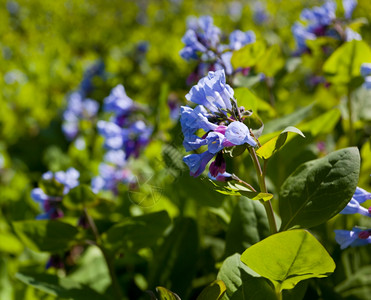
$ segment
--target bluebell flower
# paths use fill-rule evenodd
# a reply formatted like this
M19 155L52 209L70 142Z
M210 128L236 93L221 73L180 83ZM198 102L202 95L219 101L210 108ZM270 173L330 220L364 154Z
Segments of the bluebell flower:
M357 40L362 40L362 39L361 35L350 28L348 27L346 27L345 30L345 41L350 42L348 41Z
M336 18L335 11L336 13L336 3L332 1L327 1L326 3L319 7L315 7L311 9L304 9L301 14L301 18L308 21L313 24L315 24L318 26L326 26L330 25L332 21Z
M186 163L190 170L190 175L194 177L198 176L204 171L206 166L209 162L214 156L215 155L207 151L204 152L200 154L191 154L184 157L183 160Z
M371 89L371 63L363 63L361 66L361 71L360 69L361 74L364 78L365 82L364 81L363 87L368 90Z
M353 214L358 213L365 216L371 217L369 210L365 208L360 205L361 204L367 200L371 199L371 193L369 193L363 189L358 187L357 187L355 192L352 198L345 208L339 213L342 214Z
M59 171L53 174L50 170L42 175L43 182L43 186L46 187L46 191L40 188L34 188L31 192L31 196L33 200L40 204L40 206L44 213L37 216L37 219L54 219L59 218L64 216L63 212L60 207L64 196L73 188L79 185L78 179L80 174L75 168L70 168L66 171Z
M103 61L100 60L88 68L85 72L82 80L80 86L80 90L84 96L90 93L94 89L93 82L93 78L96 76L102 76L104 72L105 66Z
M254 2L252 7L253 15L253 19L255 24L262 24L268 20L269 18L268 12L267 11L264 5L259 1L255 1L257 2Z
M123 148L126 155L126 160L131 156L138 157L141 149L145 147L149 143L152 132L152 128L146 125L142 120L138 120L130 125L130 127L122 129L123 144Z
M358 3L357 0L342 0L342 2L344 10L344 14L345 18L350 19L351 19L353 12L356 7Z
M352 247L363 246L371 243L370 231L369 230L365 230L355 227L350 231L346 230L335 230L335 239L337 243L341 246L341 249L344 249L350 246Z
M211 175L215 177L219 173L223 174L226 170L226 166L223 156L223 148L246 144L253 147L257 145L254 139L250 134L250 131L246 125L242 123L244 117L241 113L242 109L237 107L237 103L233 96L235 91L226 83L224 70L214 72L210 71L208 75L200 80L196 86L192 87L186 98L194 103L199 104L193 109L186 106L181 106L181 116L180 120L184 137L183 145L187 151L197 150L203 146L207 147L206 151L200 154L192 154L185 157L184 162L189 166L192 176L198 176L203 172L208 162L216 155L215 161L211 163L209 170ZM204 132L201 137L197 134Z
M124 116L125 116L131 113L135 108L134 101L126 95L125 89L123 85L119 84L114 88L111 91L110 95L104 99L104 110L109 112L113 112L117 117Z
M222 173L218 173L215 177L211 175L211 174L209 171L208 177L213 180L223 182L228 181L232 179L232 175L230 173L226 172Z
M106 121L100 120L97 124L98 131L105 139L105 147L109 149L120 149L123 145L123 143L122 128L113 122Z
M115 194L119 193L118 192L118 185L123 184L127 185L135 182L135 178L132 173L130 169L125 166L125 164L118 165L105 163L101 163L99 166L99 175L93 178L91 184L93 193L98 193L102 190L111 191Z
M244 32L240 30L235 30L230 34L229 39L230 43L229 44L230 49L234 51L240 49L244 46L248 44L255 43L256 39L255 33L251 30Z
M74 92L69 96L68 100L68 104L66 109L63 114L63 118L62 129L66 137L70 140L74 139L78 135L80 131L80 121L84 120L88 120L92 121L95 117L99 109L99 104L97 101L87 98L85 100L80 92Z

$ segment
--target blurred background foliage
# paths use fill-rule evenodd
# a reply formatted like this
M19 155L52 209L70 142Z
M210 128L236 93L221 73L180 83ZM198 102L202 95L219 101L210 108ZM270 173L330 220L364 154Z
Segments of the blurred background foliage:
M17 271L33 270L43 274L48 255L24 249L10 225L11 221L33 219L39 212L38 205L31 200L30 191L37 183L42 173L50 169L54 171L74 165L82 174L81 181L88 184L103 156L102 141L97 135L93 135L91 147L82 151L66 140L61 130L61 117L66 105L66 96L78 88L87 69L97 62L103 62L105 66L104 76L93 78L94 89L89 96L101 103L113 87L120 83L124 85L129 97L147 106L150 111L145 116L155 127L154 138L138 161L134 162L132 167L138 177L143 177L143 193L156 194L137 207L132 199L128 200L126 187L122 187L122 195L114 209L108 205L96 209L93 216L102 220L102 228L127 216L166 209L173 218L180 216L159 247L126 254L118 260L117 273L130 300L142 297L144 291L160 284L181 294L183 299L194 299L204 286L214 280L219 267L216 263L235 252L242 252L248 245L236 245L236 224L230 224L231 216L238 214L241 205L236 197L225 197L215 192L207 181L191 178L181 160L184 154L180 125L169 117L168 98L174 99L180 104L186 104L184 96L190 88L185 81L196 66L181 59L178 52L184 47L181 39L186 29L186 21L189 16L212 15L215 25L228 34L235 29L255 31L256 35L268 45L278 45L285 66L274 75L275 83L274 88L275 102L270 112L260 108L267 134L293 124L307 134L306 140L296 136L270 162L268 174L269 190L276 194L283 181L301 163L318 157L346 145L344 134L346 128L338 112L344 107L337 87L309 86L307 76L321 72L324 57L315 55L298 60L291 57L296 45L290 30L303 8L321 4L321 1L296 1L292 0L263 2L270 17L262 24L254 23L253 8L257 1L185 0L89 0L53 1L31 0L8 1L0 0L0 265L0 299L55 299L49 294L25 285L14 277ZM370 278L368 247L340 251L334 241L333 228L348 228L362 221L358 217L342 216L313 230L339 263L335 276L312 285L313 294L320 287L325 295L329 281L339 286L337 291L351 296L343 299L364 299L369 290L351 292L357 281L338 285L362 267L368 265L365 274ZM371 107L361 99L370 99L371 94L364 91L358 91L359 99L355 101L357 140L362 156L361 187L370 189L371 153L370 135ZM92 246L71 268L70 278L93 287L97 291L104 292L109 285L107 271L102 256ZM371 39L371 1L359 0L353 17L366 19L358 30L368 44ZM239 156L231 165L251 181L255 181L251 162ZM258 97L271 104L269 90L264 83L257 83L250 88ZM329 122L321 123L316 117L334 108ZM178 257L167 260L168 253L177 253ZM105 213L109 215L109 220L103 220ZM338 11L343 10L339 0ZM152 185L160 189L154 191Z

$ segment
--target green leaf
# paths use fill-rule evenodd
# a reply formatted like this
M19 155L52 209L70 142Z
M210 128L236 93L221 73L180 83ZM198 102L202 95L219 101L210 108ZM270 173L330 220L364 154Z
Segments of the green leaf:
M0 247L0 253L7 253L15 255L18 255L22 253L24 247L23 246L21 242L12 234L8 232L3 232L1 233L0 234L0 242L1 240Z
M322 158L307 162L301 165L286 179L281 188L279 205L280 213L282 220L281 230L286 230L293 227L309 228L325 222L340 212L352 198L358 182L360 167L360 158L358 149L354 147L336 151Z
M275 44L272 46L265 52L263 57L258 61L256 71L264 73L266 76L270 77L274 77L275 74L281 69L282 69L285 64L285 60L282 57L281 51L279 45Z
M191 283L194 277L196 269L196 262L198 258L198 249L199 241L197 225L194 219L190 218L181 218L176 221L171 231L164 239L162 244L154 253L154 259L149 267L150 272L149 277L149 287L159 286L166 286L168 289L176 291L180 295L186 295L191 286Z
M255 43L249 44L236 51L233 52L231 60L231 63L234 69L241 68L245 68L252 67L262 58L265 53L265 48L266 50L265 43L262 41L256 41Z
M371 50L367 43L363 41L353 40L345 43L340 47L328 58L323 67L323 70L326 74L329 81L336 84L346 84L350 83L353 78L360 76L360 68L362 63L366 63L371 62Z
M156 290L158 294L158 300L180 300L180 297L176 294L169 290L163 287L156 287Z
M114 253L120 249L135 251L139 250L141 248L154 246L158 240L162 235L165 230L170 224L171 221L166 211L157 212L129 218L124 221L111 227L108 231L102 234L103 246L112 253Z
M250 299L259 300L276 300L276 297L273 288L268 281L242 263L240 254L236 253L225 260L222 265L217 276L218 279L224 282L227 290L222 299L231 300L246 300Z
M261 203L241 197L238 202L233 211L230 223L227 230L226 237L225 256L229 256L235 253L242 253L245 249L258 242L270 234L269 226L264 207Z
M287 140L288 134L288 132L296 133L302 136L303 137L305 137L303 133L298 129L292 126L290 126L285 129L278 135L265 143L256 151L256 154L260 157L264 159L268 159L269 158L283 146Z
M341 112L338 108L334 108L312 120L301 125L298 127L304 132L308 132L310 133L312 137L316 137L317 135L322 134L331 133L339 120L341 116Z
M327 276L335 270L335 263L322 245L317 241L315 237L305 230L291 230L272 235L247 249L241 256L241 261L253 270L273 283L278 291L285 289L292 289L296 284L302 280L315 277L319 278Z
M26 284L34 287L51 295L55 296L59 298L69 299L84 300L93 300L108 299L103 295L98 293L86 286L78 283L66 278L61 278L55 275L47 274L25 274L17 273L16 278Z
M250 110L254 112L264 112L268 114L268 115L272 117L276 115L275 111L268 103L261 99L251 92L248 88L244 87L241 87L234 89L234 95L237 100L238 106L243 106L246 110Z
M197 300L219 300L224 295L226 291L226 287L223 281L219 280L216 280L213 282L205 288L197 298Z
M258 200L267 201L273 198L273 194L267 193L256 192L250 189L244 185L239 184L234 181L222 182L218 181L214 181L210 179L207 180L212 184L214 190L220 193L225 195L236 196L245 196L252 200Z
M25 221L21 221L13 222L13 226L16 233L24 244L31 249L37 251L45 251L54 252L66 250L68 249L79 240L78 237L79 232L77 228L69 224L60 221L52 220L27 220Z
M69 192L63 199L63 205L67 207L68 209L81 210L85 207L93 206L96 202L97 202L98 198L92 191L89 185L82 184L78 186L69 191Z

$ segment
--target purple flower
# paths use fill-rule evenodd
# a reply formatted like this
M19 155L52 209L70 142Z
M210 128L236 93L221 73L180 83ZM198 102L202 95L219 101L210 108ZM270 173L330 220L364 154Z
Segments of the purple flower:
M208 177L213 180L223 182L228 181L232 179L232 175L230 173L226 172L222 173L218 173L215 177L211 175L211 173L208 174Z
M344 249L350 246L353 247L361 246L366 245L371 243L370 231L369 230L365 230L355 227L350 231L346 230L335 230L335 239L337 243L341 246L341 249Z

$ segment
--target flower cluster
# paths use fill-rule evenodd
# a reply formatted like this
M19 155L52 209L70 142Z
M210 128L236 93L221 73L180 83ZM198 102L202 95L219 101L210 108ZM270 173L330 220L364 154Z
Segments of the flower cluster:
M229 37L229 44L221 44L221 30L213 24L213 19L209 16L201 16L203 17L189 19L188 24L188 28L182 39L185 46L180 52L181 57L187 61L192 59L199 61L196 71L190 76L190 80L194 81L205 75L209 71L224 69L227 75L234 73L231 63L232 52L238 50L245 45L256 42L255 33L252 31L243 32L239 30L236 30L231 33Z
M335 230L335 239L342 249L343 249L349 246L355 247L365 245L371 243L371 229L362 229L355 226L351 231L345 230ZM371 199L371 193L368 192L361 188L357 187L355 192L352 198L345 208L339 214L355 214L357 213L366 216L371 217L371 208L367 209L360 205L367 200Z
M34 188L31 192L31 196L33 200L40 204L40 206L44 213L37 216L37 219L54 219L59 218L64 216L63 212L61 209L61 203L65 195L69 193L69 191L79 185L78 179L80 175L78 171L74 168L70 168L66 171L59 171L55 173L48 171L42 175L41 188Z
M104 99L104 110L113 113L110 121L104 121L102 120L98 121L97 125L99 133L105 138L105 147L110 150L116 150L123 149L125 155L125 159L127 159L131 156L138 157L141 149L148 144L152 132L152 128L147 126L143 120L135 120L133 121L131 117L133 112L138 109L138 108L131 99L127 96L124 88L122 85L117 85L111 92L109 96Z
M109 190L116 194L118 193L117 187L118 183L131 184L135 182L135 178L127 166L127 162L125 159L125 154L123 150L111 150L106 153L104 160L106 162L99 164L99 176L93 178L92 183L92 189L94 193L98 193L101 190Z
M104 138L104 146L108 151L105 156L104 161L99 167L99 176L95 177L92 182L92 189L96 194L101 190L109 190L117 194L117 183L130 184L134 182L134 177L127 166L127 162L130 157L137 158L142 150L149 142L152 132L152 128L146 125L144 121L136 118L134 112L140 110L139 105L135 103L132 99L128 97L123 86L118 84L111 92L109 96L104 99L104 111L112 113L110 121L99 120L97 124L98 131Z
M92 92L94 86L92 81L95 76L101 76L104 71L104 66L103 62L98 62L98 63L89 68L84 74L83 80L81 81L80 86L78 90L70 94L67 101L67 107L63 114L63 118L62 129L67 139L72 140L77 137L84 126L84 122L88 121L91 123L97 115L99 108L99 103L92 99L87 98L87 95Z
M219 70L214 72L210 71L207 76L201 79L190 91L186 96L187 100L198 105L194 108L186 106L181 106L181 116L180 120L184 137L183 145L187 151L197 150L202 146L206 146L207 150L199 154L192 154L185 156L183 160L189 167L191 176L197 177L205 170L206 166L213 157L217 156L211 164L209 169L211 176L219 180L225 180L226 176L226 166L223 154L223 148L246 144L253 147L257 144L251 135L248 127L243 122L244 117L250 114L250 112L245 112L243 107L238 108L234 96L234 91L226 82L224 70ZM202 132L201 138L196 134Z
M361 74L364 78L365 81L363 87L368 90L371 89L371 63L363 63L361 66Z
M336 18L336 3L332 1L327 1L324 5L310 9L304 9L300 16L302 22L297 22L293 25L292 30L297 46L296 54L301 54L308 51L307 40L315 40L319 37L331 37L336 39L345 41L356 40L360 40L361 36L350 28L345 25L347 24ZM343 6L346 19L350 19L357 4L357 0L343 0Z

